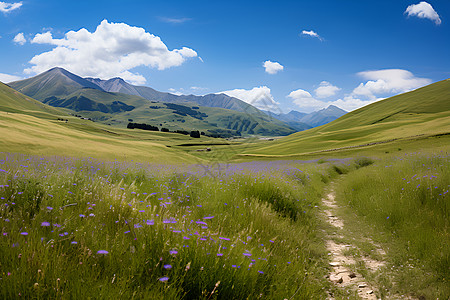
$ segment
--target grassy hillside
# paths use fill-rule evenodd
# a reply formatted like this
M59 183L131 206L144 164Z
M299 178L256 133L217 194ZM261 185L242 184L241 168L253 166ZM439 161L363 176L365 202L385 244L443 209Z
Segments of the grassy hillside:
M6 85L0 82L0 111L14 113L20 112L20 113L43 117L52 118L56 115L65 114L57 109L48 106L43 104L12 89Z
M401 138L422 135L442 134L450 132L450 80L444 80L416 90L380 101L347 114L340 118L328 124L302 132L297 133L274 142L269 145L247 150L246 154L277 156L303 154L312 152L384 142Z
M70 116L63 112L25 96L3 84L0 84L0 140L0 152L17 152L44 155L63 155L81 157L93 157L112 160L116 159L152 162L196 163L202 160L188 154L169 147L179 143L186 143L192 140L190 137L178 134L160 133L136 130L119 129ZM201 142L208 142L209 138L202 138ZM57 119L69 120L67 122Z
M114 78L107 81L90 78L85 79L60 68L54 68L48 71L31 78L10 83L11 87L24 94L51 106L69 109L73 113L107 124L125 128L129 122L138 122L166 128L173 131L178 130L196 130L203 131L211 135L224 137L256 134L274 136L281 135L285 136L296 131L279 120L271 120L263 113L254 107L238 99L221 94L212 94L203 96L185 95L179 96L167 93L162 93L148 87L134 86L119 78ZM187 112L195 108L199 113ZM209 118L210 114L214 118Z
M263 113L249 114L228 109L199 106L194 103L175 104L152 101L136 96L84 88L76 91L65 97L49 97L43 102L52 106L66 108L76 112L83 116L103 123L125 128L129 122L144 123L159 127L165 127L171 131L180 130L200 130L210 134L220 132L230 132L231 135L236 135L238 131L243 134L274 135L285 135L295 132L278 120L272 119Z

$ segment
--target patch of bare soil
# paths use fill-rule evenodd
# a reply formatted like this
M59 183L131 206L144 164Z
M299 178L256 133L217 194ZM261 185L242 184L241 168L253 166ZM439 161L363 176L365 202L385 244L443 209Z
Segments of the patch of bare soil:
M348 254L356 246L349 244L342 244L335 242L331 236L327 236L326 243L331 260L330 264L331 268L329 275L329 280L339 287L345 288L356 291L361 299L378 299L376 287L370 285L364 277L364 276L356 271L356 266L357 262L353 256ZM342 219L335 215L335 212L337 208L334 192L328 194L326 199L322 199L325 207L324 214L328 223L337 228L338 236L342 237L343 231L345 225ZM377 271L381 267L385 265L385 261L380 261L367 257L363 257L362 260L365 264L366 269L373 272ZM377 251L382 257L385 253L380 247ZM332 294L328 299L334 299Z

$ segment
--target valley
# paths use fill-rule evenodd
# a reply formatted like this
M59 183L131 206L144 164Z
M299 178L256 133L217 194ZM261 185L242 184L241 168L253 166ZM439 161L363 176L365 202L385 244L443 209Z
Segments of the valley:
M18 290L22 296L43 298L74 297L84 298L93 292L104 298L119 294L123 297L222 299L257 297L273 298L326 299L410 299L447 298L450 294L447 284L449 253L448 185L449 155L449 81L442 81L415 91L384 100L344 115L331 123L286 137L245 137L226 139L203 136L199 138L177 133L123 128L126 122L148 122L174 130L165 117L174 113L199 129L211 130L201 125L205 118L231 128L249 121L245 113L222 108L201 107L196 104L151 101L130 94L127 98L111 91L106 102L100 90L89 88L73 92L67 99L47 97L42 103L0 84L0 184L2 235L1 284L3 297L14 298ZM108 121L123 119L112 126L103 123ZM382 261L375 269L369 262ZM96 104L87 109L90 100ZM107 109L101 112L101 102ZM84 277L83 283L75 279Z

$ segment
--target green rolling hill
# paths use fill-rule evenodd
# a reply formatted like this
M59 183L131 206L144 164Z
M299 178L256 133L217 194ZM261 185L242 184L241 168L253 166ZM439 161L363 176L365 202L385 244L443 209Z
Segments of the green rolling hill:
M213 94L202 96L196 96L192 95L182 96L159 92L148 87L134 86L127 83L119 78L114 78L107 81L90 78L85 79L60 68L55 68L31 78L10 83L14 89L51 106L63 108L68 112L82 116L106 124L125 128L129 122L144 123L173 131L180 130L190 131L195 130L202 131L209 135L226 137L244 135L284 136L297 131L281 121L274 119L252 106L238 99L221 94Z
M349 113L328 124L291 135L260 147L254 147L244 153L248 156L290 156L350 147L370 146L376 143L383 143L398 139L424 135L448 134L450 130L450 78L413 91L382 100Z
M192 143L194 139L180 134L121 129L82 119L69 115L62 110L49 106L20 93L0 82L0 152L15 152L40 155L61 155L79 157L93 157L110 160L116 159L158 163L164 161L178 163L196 163L202 160L182 151L177 150L171 147L184 143ZM201 142L206 144L216 139L201 137ZM194 140L199 143L199 138Z

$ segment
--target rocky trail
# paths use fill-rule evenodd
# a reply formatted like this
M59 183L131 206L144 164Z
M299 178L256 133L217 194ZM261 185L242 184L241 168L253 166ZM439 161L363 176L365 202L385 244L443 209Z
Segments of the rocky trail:
M363 275L357 272L357 259L351 255L353 249L358 249L355 245L336 242L336 240L344 238L344 221L335 214L338 207L335 201L335 195L332 190L323 201L324 209L324 214L328 223L337 228L335 233L326 235L326 244L330 257L330 261L331 270L329 274L329 280L335 284L339 288L343 288L355 291L361 299L378 299L378 292L376 287L370 285ZM365 268L370 272L375 272L380 268L385 265L384 261L375 260L366 256L359 257L359 261L363 261ZM377 250L379 257L384 257L385 253L380 247L376 245L370 240L368 240ZM335 299L331 293L328 299Z

